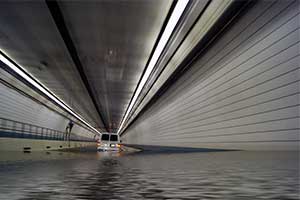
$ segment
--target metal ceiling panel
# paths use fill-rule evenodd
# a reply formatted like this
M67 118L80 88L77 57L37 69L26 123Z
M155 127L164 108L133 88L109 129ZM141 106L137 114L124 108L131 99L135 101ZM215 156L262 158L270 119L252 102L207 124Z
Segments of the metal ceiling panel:
M116 132L122 118L140 78L148 60L173 1L167 0L156 1L148 0L130 1L118 0L116 1L89 1L88 3L77 1L61 1L59 4L61 10L66 24L90 84L103 117L104 122L111 132Z
M22 66L31 74L60 98L72 107L75 111L81 115L94 126L102 128L103 124L99 116L95 111L95 108L84 86L61 37L49 11L45 3L41 1L22 2L0 1L0 48L12 59Z

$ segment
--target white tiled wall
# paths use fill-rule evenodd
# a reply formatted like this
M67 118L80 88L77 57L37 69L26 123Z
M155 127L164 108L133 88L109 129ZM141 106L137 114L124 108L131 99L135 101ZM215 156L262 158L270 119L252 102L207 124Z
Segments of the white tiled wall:
M125 143L154 145L245 149L265 149L269 150L280 149L290 149L294 150L299 148L300 100L300 59L299 55L300 29L300 1L259 1L234 23L231 28L222 35L205 54L201 56L185 74L144 113L127 129L122 139Z

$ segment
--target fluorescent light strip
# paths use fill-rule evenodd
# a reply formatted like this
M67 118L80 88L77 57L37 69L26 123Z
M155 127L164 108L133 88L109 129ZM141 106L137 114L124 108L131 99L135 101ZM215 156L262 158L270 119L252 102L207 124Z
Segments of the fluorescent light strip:
M21 70L13 63L1 54L0 55L0 60L13 70L15 72L22 77L31 84L44 94L55 102L80 121L99 134L100 134L100 132L88 123L77 114L68 107L70 106L66 106L64 102L60 99L49 92L36 81L30 77L25 73ZM1 51L3 52L2 49Z
M176 25L184 11L189 1L190 0L178 0L165 29L161 37L152 57L149 63L140 83L139 84L137 89L124 117L123 118L122 122L118 131L118 135L122 129L125 122L140 93L142 89L150 75L160 56L170 37Z

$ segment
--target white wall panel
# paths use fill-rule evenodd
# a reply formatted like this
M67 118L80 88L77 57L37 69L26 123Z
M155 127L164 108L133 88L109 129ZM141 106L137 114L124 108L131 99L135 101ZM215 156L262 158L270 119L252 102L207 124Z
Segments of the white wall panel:
M1 83L0 84L0 117L12 120L30 124L43 127L61 131L64 132L67 125L70 120L62 115L31 99L27 97L15 90ZM89 138L93 138L94 134L88 130L80 126L75 124L71 132L79 136L83 136Z
M191 68L184 74L163 95L126 130L122 137L124 143L152 145L222 148L239 149L261 149L265 150L282 149L294 150L299 148L300 122L300 55L300 1L259 1L234 23L230 29L223 34L221 38L216 41L205 54L198 58Z

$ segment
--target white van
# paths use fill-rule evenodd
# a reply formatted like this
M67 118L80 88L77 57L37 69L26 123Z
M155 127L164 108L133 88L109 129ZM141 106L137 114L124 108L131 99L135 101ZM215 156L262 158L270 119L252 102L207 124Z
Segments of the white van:
M120 149L120 143L119 136L118 134L108 133L102 133L100 141L99 140L97 149L101 151L119 151Z

